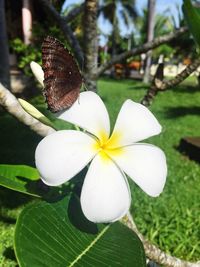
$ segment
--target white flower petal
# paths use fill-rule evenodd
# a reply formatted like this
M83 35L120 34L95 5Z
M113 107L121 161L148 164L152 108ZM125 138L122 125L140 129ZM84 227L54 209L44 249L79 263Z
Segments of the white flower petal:
M30 63L30 65L31 69L34 75L40 84L44 87L44 82L43 84L44 78L44 73L41 66L37 63L33 61Z
M89 163L96 153L93 147L96 141L85 133L79 131L67 130L61 130L63 131L58 131L44 138L38 145L36 150L35 155L36 166L42 177L43 182L49 185L56 186L61 184L67 181L74 176L80 171Z
M163 151L157 147L149 144L138 143L127 147L123 147L120 154L114 153L110 154L113 159L124 172L138 185L149 195L155 197L159 195L163 190L165 184L167 173L167 168L165 155Z
M124 175L111 159L107 157L102 157L99 153L92 161L84 181L81 194L81 204L83 212L87 218L91 221L101 223L112 222L117 220L123 217L127 212L130 206L131 200L128 183Z
M115 139L117 138L119 146L128 145L145 139L158 134L161 132L161 127L159 123L152 113L144 106L131 100L126 100L121 109L117 118L113 133L112 135ZM113 146L115 146L114 141ZM111 138L112 141L112 136Z
M89 92L84 92L80 93L80 96L77 101L73 104L71 108L61 113L58 117L76 125L84 129L98 137L101 140L108 137L110 132L110 126L109 117L105 106L103 102L99 96L95 93L91 92L87 91Z

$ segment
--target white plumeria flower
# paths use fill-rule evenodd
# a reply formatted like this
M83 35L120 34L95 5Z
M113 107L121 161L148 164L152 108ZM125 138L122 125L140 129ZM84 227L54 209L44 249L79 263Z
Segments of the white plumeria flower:
M166 179L167 172L166 159L162 150L153 145L142 143L136 143L142 140L161 133L161 127L155 117L146 107L127 99L122 106L117 118L113 132L110 137L110 125L108 113L104 104L99 96L92 92L83 92L71 108L61 113L58 117L82 128L86 132L71 130L62 130L51 134L44 138L38 145L35 154L36 166L40 173L44 183L53 186L58 186L68 181L81 171L84 167L90 163L83 185L80 199L83 212L86 217L91 221L100 223L113 222L120 219L128 212L131 202L131 197L128 182L126 176L127 175L149 195L154 197L159 195L163 190Z

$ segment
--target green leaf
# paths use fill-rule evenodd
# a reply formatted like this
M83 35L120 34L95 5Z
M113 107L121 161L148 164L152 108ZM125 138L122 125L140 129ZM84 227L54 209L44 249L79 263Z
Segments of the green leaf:
M47 117L50 122L51 120L51 123L54 129L57 130L74 129L74 125L62 119L60 119L53 113L48 110L42 106L38 109L46 116L44 117Z
M53 118L55 119L51 119L51 121L54 127L54 129L59 130L65 130L74 129L74 126L66 121L62 120L63 119Z
M0 185L16 191L24 193L35 196L40 196L39 182L39 174L37 170L35 168L23 165L6 165L2 164L1 166L0 164Z
M194 7L191 2L191 0L184 0L183 3L183 12L190 31L193 36L194 39L198 46L200 45L200 15L199 8Z
M106 225L100 224L97 225L89 221L84 217L80 208L79 200L75 197L66 197L60 201L52 203L41 201L27 206L22 212L18 219L15 234L15 251L20 267L27 267L31 266L44 267L53 267L57 266L62 267L71 266L81 267L85 266L106 267L113 267L118 266L129 267L145 267L146 263L143 246L137 235L125 226L118 222Z

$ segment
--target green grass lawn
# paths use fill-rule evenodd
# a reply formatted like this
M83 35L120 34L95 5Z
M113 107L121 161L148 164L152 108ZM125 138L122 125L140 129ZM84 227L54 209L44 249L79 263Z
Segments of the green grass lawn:
M178 257L193 261L200 259L200 213L200 165L179 152L177 148L182 137L187 136L200 136L200 88L194 87L194 80L190 79L180 86L159 94L154 101L150 109L156 116L163 127L163 133L148 140L146 140L162 148L166 153L168 165L168 176L165 189L159 198L152 198L146 195L134 184L130 181L133 202L132 205L132 213L138 227L142 233L154 243L158 245L161 249ZM25 126L15 120L3 112L0 112L0 123L1 127L0 136L0 163L26 164L34 166L34 149L41 138ZM14 260L13 245L13 234L16 219L21 209L31 198L0 187L0 200L1 204L0 225L0 266L6 266L6 267L17 266ZM122 80L116 81L104 79L99 82L99 92L109 110L112 126L123 102L128 98L139 102L147 90L140 82L136 82L129 80ZM41 98L37 98L32 99L32 103L36 103L40 102L39 106L41 107Z

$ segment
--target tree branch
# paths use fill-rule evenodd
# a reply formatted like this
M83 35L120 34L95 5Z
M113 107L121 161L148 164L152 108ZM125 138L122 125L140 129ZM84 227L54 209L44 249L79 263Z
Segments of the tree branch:
M200 267L200 263L199 261L195 263L190 262L186 261L180 259L167 254L154 245L144 238L144 236L140 233L135 224L130 213L131 212L129 212L126 217L125 225L126 225L132 230L136 233L142 242L145 250L146 256L150 259L158 263L158 264L162 264L166 267Z
M62 31L66 39L71 47L73 47L75 54L74 54L81 67L83 63L83 53L81 48L77 39L73 33L70 26L67 23L65 18L60 16L60 15L56 10L51 4L48 0L39 0L40 3L45 7L55 20ZM69 21L69 18L68 19Z
M65 21L67 23L71 21L82 12L83 12L84 8L84 3L82 4L81 5L74 8L65 16L63 18Z
M170 80L164 81L155 81L151 86L142 100L141 99L141 104L145 105L146 107L150 106L151 103L159 91L163 91L168 89L179 84L195 71L200 65L200 58L197 58L190 64L180 73L174 78Z
M153 41L149 42L148 42L133 49L129 51L127 51L121 54L116 56L113 58L108 62L107 62L98 68L97 72L96 77L99 77L105 70L109 68L114 64L118 63L132 56L138 55L142 53L144 53L161 45L165 43L169 42L174 39L175 39L184 33L188 31L189 30L185 27L182 27L175 31L175 32L164 35L160 37L155 38Z
M38 134L44 137L45 136L55 131L54 129L43 124L37 120L35 119L27 113L23 109L14 95L0 83L0 105L4 107L8 112L9 113L23 123L28 126L34 131Z
M200 58L196 59L190 64L179 74L173 79L166 81L162 83L161 84L158 88L161 90L165 90L177 85L180 83L193 73L200 65Z

